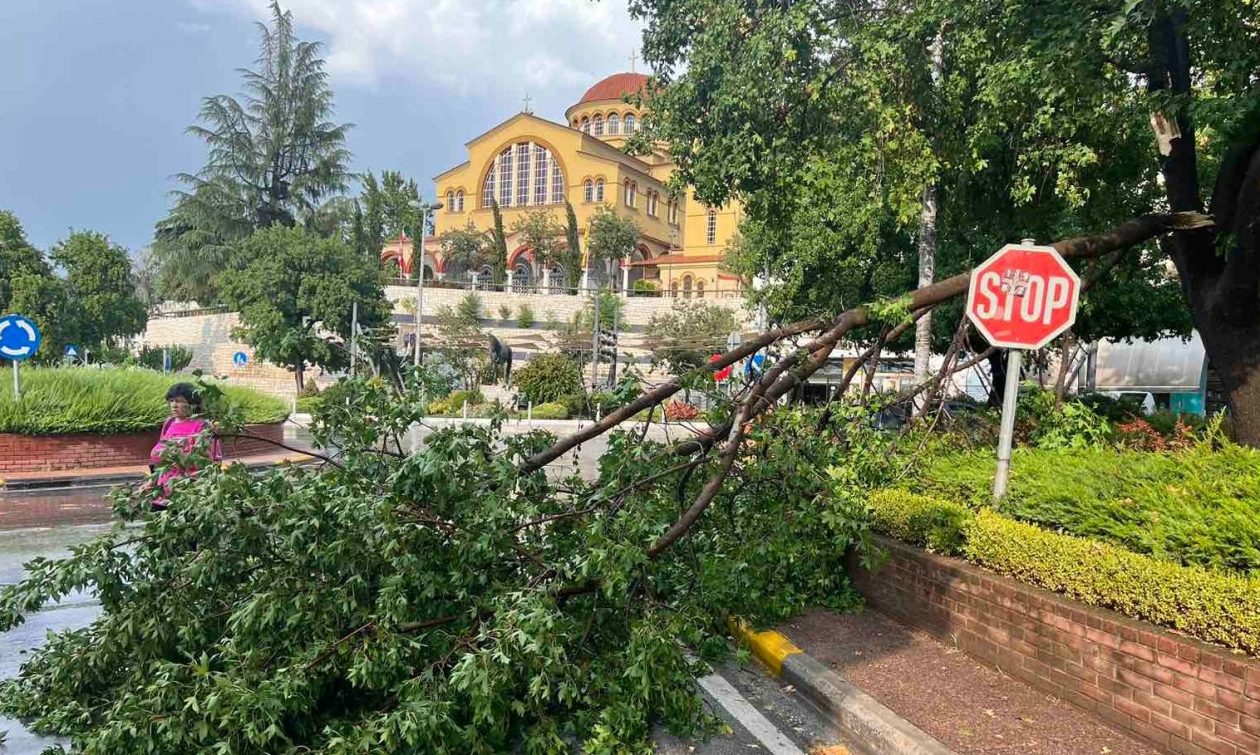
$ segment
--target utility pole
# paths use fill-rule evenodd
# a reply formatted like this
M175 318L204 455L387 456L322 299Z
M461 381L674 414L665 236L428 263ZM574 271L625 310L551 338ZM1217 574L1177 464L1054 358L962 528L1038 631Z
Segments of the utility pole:
M601 331L599 296L599 289L595 288L593 298L593 310L594 314L593 327L592 350L592 368L591 387L592 391L596 390L598 384L600 335Z
M352 304L352 316L351 331L350 354L351 363L350 368L350 373L351 377L356 376L358 351L357 345L358 341L358 303L356 299Z
M421 328L423 313L424 261L423 241L426 232L429 212L444 208L443 202L423 203L413 200L407 203L412 208L420 211L420 224L413 239L413 265L417 266L416 308L415 319L415 339L414 366L418 368L421 364Z

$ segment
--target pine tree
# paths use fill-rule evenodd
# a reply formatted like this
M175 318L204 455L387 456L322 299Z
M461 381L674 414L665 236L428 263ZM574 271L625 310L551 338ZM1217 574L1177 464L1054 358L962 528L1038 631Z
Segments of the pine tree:
M498 285L502 283L506 276L507 255L508 255L506 239L501 212L498 203L492 200L491 205L494 223L493 236L493 253L491 257L491 265L494 284Z
M198 124L188 129L208 147L207 163L196 173L179 175L184 188L175 192L175 205L156 228L154 252L162 267L162 285L167 296L210 301L219 298L213 277L226 266L232 245L259 229L277 225L295 227L317 212L322 204L347 189L349 153L343 144L349 125L332 122L333 100L318 43L299 40L294 34L292 16L273 1L271 26L261 25L261 50L255 70L244 70L244 92L240 99L223 94L203 99Z

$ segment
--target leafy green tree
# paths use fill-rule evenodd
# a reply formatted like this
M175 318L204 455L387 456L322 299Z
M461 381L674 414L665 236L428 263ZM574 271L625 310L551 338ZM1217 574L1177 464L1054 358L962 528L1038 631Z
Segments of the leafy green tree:
M464 228L453 228L441 234L438 238L439 251L448 267L453 270L478 270L484 265L491 264L494 253L494 243L493 236L476 228L470 220Z
M13 294L13 281L18 274L24 272L34 272L46 275L51 272L41 252L28 242L22 225L15 214L7 210L0 210L0 309L7 313L11 310L10 304Z
M679 375L707 363L711 355L725 351L729 334L737 329L737 323L731 310L720 305L700 301L692 303L676 302L671 311L654 314L646 327L646 345L651 349L653 364L664 367L670 374Z
M358 322L363 330L387 325L392 311L384 295L375 261L363 258L339 239L318 237L302 229L277 226L257 232L238 245L229 268L219 276L218 285L227 304L240 312L241 325L235 334L253 346L258 356L274 363L291 367L298 392L304 387L304 370L309 363L332 371L348 367L353 303L359 302Z
M74 232L52 248L51 257L66 273L66 294L74 312L74 333L83 346L94 350L142 332L147 320L147 309L137 295L128 252L125 248L111 242L106 235L89 231Z
M74 311L69 305L65 282L55 274L42 253L28 242L18 218L10 211L0 211L0 314L17 313L33 319L42 332L43 344L33 360L43 363L55 362L61 359L65 344L73 342L74 334Z
M654 98L653 136L668 141L679 163L678 180L692 183L703 202L742 198L750 218L742 274L766 273L781 283L764 294L776 313L834 311L879 294L895 295L912 274L925 186L939 188L937 277L963 270L1005 243L1025 237L1056 239L1080 235L1154 209L1213 211L1217 228L1176 234L1160 242L1162 254L1127 255L1088 295L1099 303L1081 329L1122 338L1144 332L1185 333L1187 307L1161 306L1178 286L1227 391L1243 438L1260 443L1260 332L1255 208L1245 200L1260 178L1250 166L1259 139L1260 101L1253 88L1260 64L1250 4L1241 0L1067 2L1053 6L1026 0L1001 7L953 0L921 0L892 6L827 0L788 4L636 0L631 9L649 22L644 51L664 86ZM938 343L949 337L957 321L957 310L933 321ZM943 45L940 83L932 82L930 52L939 33ZM1162 259L1172 259L1178 274L1170 277ZM1215 183L1208 208L1202 186Z
M497 202L492 200L491 206L493 218L492 241L492 249L490 260L493 273L493 282L498 286L506 280L506 269L508 253L506 243L506 236L501 212Z
M566 227L565 248L562 259L566 275L565 287L575 292L580 287L581 279L582 253L577 218L572 204L566 200Z
M489 364L489 340L480 323L481 299L471 292L462 298L455 307L447 306L440 307L437 312L437 351L443 362L455 371L466 390L477 390Z
M333 123L333 100L318 43L300 41L294 34L292 16L272 0L270 26L260 25L262 43L256 69L242 71L245 94L239 99L223 94L203 99L199 124L188 131L205 142L208 149L207 162L198 173L178 176L184 188L175 192L175 203L168 217L158 223L153 249L162 266L162 286L167 295L207 302L217 300L216 274L226 266L235 244L257 230L275 225L294 227L317 215L323 203L347 189L349 153L343 144L349 125Z
M562 261L566 247L565 231L548 208L538 208L525 211L512 226L513 232L519 234L523 243L529 248L532 254L535 277L540 278L541 272L554 264Z
M624 217L611 207L604 205L597 208L588 223L586 252L590 265L600 265L603 281L610 283L617 263L630 257L639 241L642 232L638 224L632 219Z
M376 257L386 240L398 238L403 233L414 233L420 219L417 212L409 203L419 200L419 190L415 180L405 178L399 171L382 171L379 178L369 171L360 178L361 194L354 200L351 215L351 227L349 235L354 246L363 256Z
M552 353L546 353L533 356L514 376L514 383L523 396L536 405L549 402L556 402L573 395L583 394L581 369L578 363L564 354Z

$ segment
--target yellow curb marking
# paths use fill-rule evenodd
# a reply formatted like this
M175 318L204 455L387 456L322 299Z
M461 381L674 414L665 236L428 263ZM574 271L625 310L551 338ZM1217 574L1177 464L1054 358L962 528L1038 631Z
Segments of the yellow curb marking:
M781 675L783 660L792 655L802 653L801 649L794 645L787 637L776 631L770 630L759 632L753 631L742 619L730 619L730 628L734 635L748 645L754 655L768 667L775 676Z

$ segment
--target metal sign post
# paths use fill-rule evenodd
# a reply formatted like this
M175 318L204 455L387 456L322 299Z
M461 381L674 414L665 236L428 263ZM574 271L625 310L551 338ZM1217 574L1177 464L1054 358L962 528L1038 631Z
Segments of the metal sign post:
M968 317L989 342L1008 351L996 469L993 491L995 500L1004 497L1009 481L1014 428L1023 351L1042 347L1072 326L1075 321L1081 286L1079 278L1053 247L1035 245L1033 239L1025 239L1022 243L1006 245L972 272L966 310Z
M1013 434L1018 396L1018 391L1023 351L1016 349L1010 349L1007 356L1007 370L1004 389L997 459L997 466L993 490L994 499L1001 499L1005 494L1008 482L1013 441Z
M42 342L42 336L38 327L34 321L21 315L11 314L0 318L0 357L9 359L13 365L14 400L19 400L21 396L21 387L19 363L34 356Z
M352 304L351 342L350 347L350 358L351 362L350 369L350 376L354 377L356 373L358 351L357 350L358 322L358 303L356 299Z

